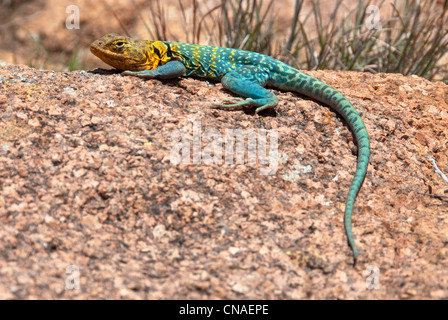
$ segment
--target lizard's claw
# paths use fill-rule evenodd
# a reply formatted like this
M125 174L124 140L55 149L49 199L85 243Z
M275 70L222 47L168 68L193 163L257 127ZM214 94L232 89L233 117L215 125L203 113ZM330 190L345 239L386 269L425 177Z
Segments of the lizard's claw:
M249 98L245 99L239 98L235 98L237 99L227 99L220 103L213 105L212 108L217 109L225 109L230 110L228 109L235 110L241 109L244 107L251 106L255 105L253 103L253 99Z
M141 77L143 76L142 72L138 71L133 71L128 70L124 71L120 74L124 75L137 76Z
M127 70L120 73L123 75L127 75L134 76L147 79L153 79L157 77L157 76L158 75L154 74L154 70L135 71L134 71Z

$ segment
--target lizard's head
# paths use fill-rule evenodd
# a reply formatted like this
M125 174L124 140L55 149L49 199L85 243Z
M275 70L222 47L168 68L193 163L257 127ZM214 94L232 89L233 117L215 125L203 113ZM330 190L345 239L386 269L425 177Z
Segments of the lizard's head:
M151 41L142 41L112 33L106 35L90 44L90 51L96 56L109 65L121 70L141 71L155 68L159 65L160 59L159 55L154 52L154 46Z

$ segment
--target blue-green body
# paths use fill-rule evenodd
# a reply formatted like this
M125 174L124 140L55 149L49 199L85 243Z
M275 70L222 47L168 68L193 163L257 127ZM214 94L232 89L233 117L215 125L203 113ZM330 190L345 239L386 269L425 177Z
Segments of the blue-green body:
M283 90L296 92L313 98L330 106L345 119L356 138L358 146L358 158L356 171L348 193L345 211L345 226L349 243L352 248L355 261L359 254L352 236L351 222L354 203L366 174L370 153L370 147L368 134L362 119L354 107L340 92L328 85L290 66L271 57L253 52L234 49L160 41L147 41L146 46L151 49L154 55L159 55L161 62L154 69L141 71L125 71L124 74L133 75L145 78L172 78L182 76L192 76L221 81L224 87L247 99L241 100L228 100L213 107L223 109L233 109L252 106L256 107L256 112L275 107L278 101L276 95L263 87L270 86Z

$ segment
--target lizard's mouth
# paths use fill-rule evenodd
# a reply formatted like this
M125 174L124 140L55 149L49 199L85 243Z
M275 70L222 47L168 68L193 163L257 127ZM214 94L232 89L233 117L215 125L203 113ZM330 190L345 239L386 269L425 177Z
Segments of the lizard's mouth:
M92 54L93 54L102 60L104 59L102 58L104 55L104 51L103 51L97 46L93 43L92 43L90 47L90 50Z
M98 57L104 62L109 65L117 69L122 70L139 71L147 69L142 62L135 59L124 53L118 53L103 49L96 41L91 44L90 49L91 53Z

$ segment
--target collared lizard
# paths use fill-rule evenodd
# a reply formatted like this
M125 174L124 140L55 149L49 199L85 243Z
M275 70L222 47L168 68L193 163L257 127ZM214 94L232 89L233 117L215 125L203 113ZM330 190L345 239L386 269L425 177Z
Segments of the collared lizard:
M149 79L156 78L167 79L185 76L193 76L221 82L225 88L246 99L230 99L214 105L213 108L224 109L240 109L244 107L256 107L255 113L277 106L278 100L276 95L263 87L268 86L282 90L296 92L317 100L331 107L345 119L355 136L358 147L358 157L356 171L350 186L345 207L344 222L348 241L352 249L355 264L358 256L358 251L352 235L352 214L355 200L366 174L370 155L370 143L366 128L360 115L349 101L338 91L325 83L302 72L274 58L261 54L243 50L165 41L136 40L131 38L114 34L108 34L92 43L90 49L92 53L108 64L122 71L124 75L131 75Z

